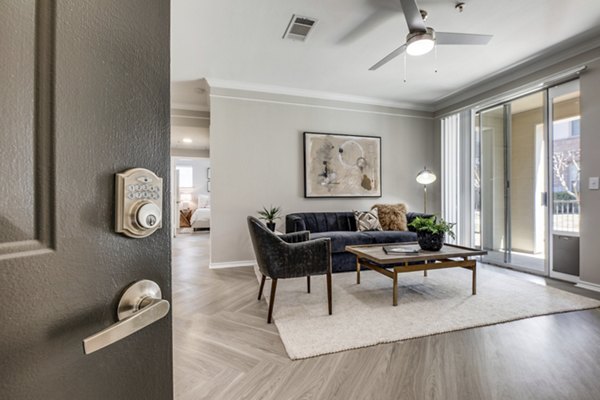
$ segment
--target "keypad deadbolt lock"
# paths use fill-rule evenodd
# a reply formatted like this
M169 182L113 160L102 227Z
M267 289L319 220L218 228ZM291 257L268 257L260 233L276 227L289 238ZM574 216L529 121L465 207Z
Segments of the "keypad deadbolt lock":
M149 236L162 226L162 204L163 194L162 179L149 170L141 168L135 168L116 174L116 232L121 233L129 237L140 238Z

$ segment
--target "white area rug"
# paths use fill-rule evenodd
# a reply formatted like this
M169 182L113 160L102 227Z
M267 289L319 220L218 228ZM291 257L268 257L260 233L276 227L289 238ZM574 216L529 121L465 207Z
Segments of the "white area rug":
M420 272L399 274L398 307L392 307L392 280L373 271L362 271L361 284L357 286L355 273L333 274L333 315L327 315L327 306L325 276L312 277L312 293L306 293L306 278L280 280L278 284L274 310L274 320L289 357L294 360L379 344L516 320L535 316L600 307L599 301L530 282L478 267L477 295L471 296L471 272L460 268L430 271L427 278ZM267 299L271 282L266 282L264 294Z

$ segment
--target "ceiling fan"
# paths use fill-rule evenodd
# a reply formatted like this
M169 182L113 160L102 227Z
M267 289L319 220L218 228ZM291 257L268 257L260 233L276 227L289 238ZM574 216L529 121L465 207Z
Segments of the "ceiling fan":
M416 56L423 55L431 51L435 45L485 45L491 40L492 35L441 32L436 32L433 28L425 26L424 18L428 15L419 9L415 0L400 0L401 5L406 19L409 30L405 43L393 51L370 68L368 70L376 70L404 52L410 55ZM459 3L456 8L462 11L463 3Z

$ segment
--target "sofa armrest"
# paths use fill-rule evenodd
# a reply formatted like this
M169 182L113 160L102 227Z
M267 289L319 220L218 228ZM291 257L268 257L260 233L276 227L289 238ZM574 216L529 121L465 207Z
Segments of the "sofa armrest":
M296 215L287 215L286 218L286 233L290 233L297 232L306 231L306 225L304 219Z
M294 232L281 235L278 236L283 240L288 243L296 243L308 241L310 237L310 232L308 231L302 231L298 232Z
M433 214L424 213L416 212L409 212L406 214L407 220L407 224L410 224L416 217L429 218L435 215ZM414 232L416 232L416 229L409 225L408 227L409 231Z

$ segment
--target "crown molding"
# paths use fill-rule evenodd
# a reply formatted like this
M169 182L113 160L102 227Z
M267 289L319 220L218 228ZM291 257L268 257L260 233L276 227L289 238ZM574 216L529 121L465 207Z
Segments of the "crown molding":
M211 94L214 88L244 91L295 97L316 99L330 101L383 107L403 110L416 111L432 112L434 108L430 105L404 102L398 102L376 98L331 92L311 90L273 85L262 84L220 79L218 78L206 78L208 84L211 89Z
M171 110L171 117L187 118L196 119L203 119L210 120L210 112L207 110L194 110L184 109L172 107Z
M171 105L171 109L185 110L192 111L196 111L209 112L211 107L198 104L190 103L175 102L171 102L170 107Z

